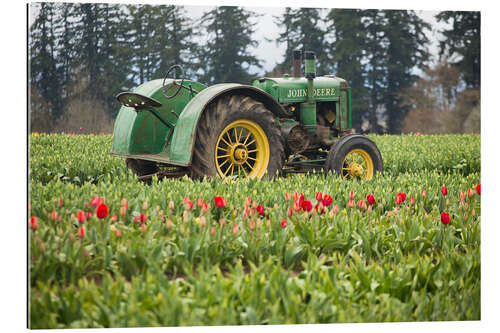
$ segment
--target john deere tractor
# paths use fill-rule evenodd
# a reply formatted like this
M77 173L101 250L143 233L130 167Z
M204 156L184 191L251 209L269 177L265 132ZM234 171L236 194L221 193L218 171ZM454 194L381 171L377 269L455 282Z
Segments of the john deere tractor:
M199 179L205 177L240 178L270 178L282 173L304 173L314 170L334 173L348 179L370 179L383 171L383 161L377 146L365 136L351 133L351 91L346 81L333 75L316 77L315 53L296 50L293 55L293 76L285 75L280 78L260 78L247 85L232 83L217 84L209 87L185 78L183 69L178 65L171 66L164 79L153 80L140 85L131 92L120 93L117 97L122 106L115 123L112 148L112 155L126 158L126 165L142 180L150 180L155 174L159 177L176 177L186 175ZM301 70L304 63L304 76Z

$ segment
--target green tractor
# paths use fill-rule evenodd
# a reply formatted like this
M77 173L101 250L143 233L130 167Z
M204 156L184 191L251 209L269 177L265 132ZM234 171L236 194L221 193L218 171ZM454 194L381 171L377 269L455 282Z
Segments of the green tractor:
M164 79L153 80L140 85L131 92L120 93L117 98L122 105L115 123L112 147L112 155L126 158L126 165L142 180L150 180L155 174L159 177L179 177L185 175L198 179L205 177L238 178L270 178L280 173L305 173L315 170L336 173L343 178L370 179L383 171L383 162L378 147L364 135L351 134L351 91L346 81L333 75L316 77L315 53L296 50L293 55L293 76L285 75L281 78L260 78L248 85L229 83L218 84L208 87L200 83L185 79L182 67L176 64L169 69ZM305 75L300 72L304 61Z

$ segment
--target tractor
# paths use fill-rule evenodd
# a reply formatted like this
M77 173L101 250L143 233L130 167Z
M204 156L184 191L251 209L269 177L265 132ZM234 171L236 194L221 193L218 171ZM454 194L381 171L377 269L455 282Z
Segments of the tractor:
M351 92L347 81L334 75L316 76L315 53L309 51L293 50L293 73L279 78L264 77L255 80L249 85L233 83L223 83L210 86L186 79L183 68L177 64L170 67L164 78L143 83L132 91L119 93L116 97L122 106L115 121L111 155L125 158L126 165L141 180L150 181L155 174L159 178L188 176L198 180L204 177L239 178L272 178L278 174L305 173L313 171L336 174L345 179L370 179L383 171L383 162L380 152L375 143L365 136L352 133L351 116Z

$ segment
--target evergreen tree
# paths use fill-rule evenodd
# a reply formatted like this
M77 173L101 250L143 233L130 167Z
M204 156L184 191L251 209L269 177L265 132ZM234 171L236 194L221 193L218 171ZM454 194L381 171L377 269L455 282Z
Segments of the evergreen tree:
M439 22L452 23L451 29L443 29L442 34L447 38L440 42L440 55L448 59L447 60L458 67L462 73L462 77L468 88L476 88L480 87L480 28L480 12L448 11L439 13L436 17Z
M300 8L296 9L286 8L283 17L274 17L277 25L284 28L284 32L280 34L279 39L276 41L277 45L282 44L286 44L286 49L283 62L278 64L277 68L281 73L291 72L293 64L293 50L300 49L303 51L312 51L316 53L318 75L328 74L331 70L330 63L327 53L327 45L325 41L325 30L320 27L323 22L321 15L322 9L310 8Z
M194 29L192 21L186 16L184 7L170 5L157 8L160 12L160 19L157 23L160 49L159 56L159 63L154 76L158 78L163 78L170 66L177 64L182 66L185 72L186 77L192 77L199 67L199 65L196 61L198 51L197 46L193 41L193 37L197 34Z
M329 57L331 58L331 66L337 76L341 77L347 80L351 88L352 112L352 126L359 132L363 121L368 115L368 108L369 92L366 86L366 78L367 66L363 63L366 46L366 33L362 23L363 11L358 9L332 9L329 13L327 17L329 25L327 30L332 31L334 40L331 45Z
M30 63L30 71L29 75L31 83L37 90L37 94L43 98L50 105L51 115L53 119L57 119L62 113L61 85L56 58L56 37L54 29L55 7L55 3L40 3L40 11L38 16L31 27L29 45L30 53L29 57Z
M414 11L388 10L384 12L387 19L385 32L387 36L388 43L386 63L387 69L387 84L386 91L383 102L386 110L388 130L391 133L400 133L403 121L409 109L403 106L402 99L400 95L403 91L414 83L419 77L414 73L415 68L423 67L429 58L429 54L426 47L429 41L424 32L425 29L430 29L429 25L419 18Z
M202 17L201 22L206 32L207 42L200 51L200 63L202 64L204 73L201 77L201 81L207 83L239 82L248 83L255 77L249 73L250 66L261 68L260 60L250 53L248 49L252 46L257 47L259 43L251 38L254 31L254 25L250 21L250 17L256 17L255 13L246 10L240 7L215 7L214 9L206 13Z

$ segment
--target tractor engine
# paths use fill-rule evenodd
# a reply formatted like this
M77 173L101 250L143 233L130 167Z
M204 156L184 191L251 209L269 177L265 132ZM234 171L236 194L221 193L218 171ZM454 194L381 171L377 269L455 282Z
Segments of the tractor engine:
M336 140L350 130L351 126L350 103L350 88L345 80L332 75L316 77L315 54L311 52L304 52L305 67L304 76L301 76L302 52L297 49L294 53L294 65L293 76L286 74L281 78L269 78L265 77L254 81L252 85L263 90L275 98L288 113L288 117L280 118L281 131L285 142L287 154L306 154L310 152L317 152L318 148L329 149Z

